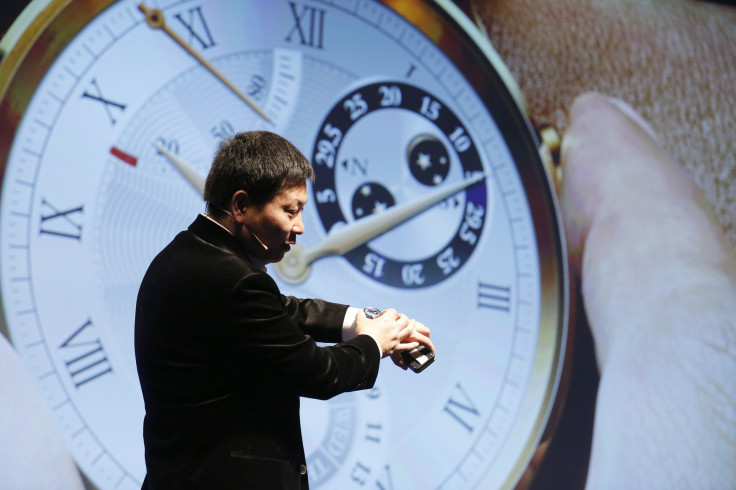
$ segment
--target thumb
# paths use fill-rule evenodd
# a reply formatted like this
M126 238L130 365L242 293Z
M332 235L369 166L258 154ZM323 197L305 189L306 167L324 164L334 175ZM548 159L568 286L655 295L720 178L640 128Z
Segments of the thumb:
M733 461L736 456L736 297L736 258L701 193L674 161L663 151L650 129L628 105L601 95L586 94L574 102L561 153L566 172L560 199L573 270L580 275L584 305L595 343L601 373L588 485L616 488L645 487L653 481L665 487L680 486L733 488L736 484Z
M581 276L586 311L593 328L600 362L604 362L615 333L609 321L620 319L622 311L636 312L657 305L665 308L673 304L671 294L679 294L684 302L696 284L702 293L720 290L732 292L736 279L736 261L730 245L722 232L702 194L677 163L662 150L646 123L625 103L597 94L586 94L577 99L571 108L570 125L563 141L562 154L565 170L561 204L573 271Z

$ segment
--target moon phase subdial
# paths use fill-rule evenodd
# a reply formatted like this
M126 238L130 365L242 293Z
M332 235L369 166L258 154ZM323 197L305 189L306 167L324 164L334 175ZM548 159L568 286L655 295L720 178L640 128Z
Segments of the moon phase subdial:
M352 215L355 220L359 219L369 215L379 213L395 204L395 200L391 192L382 183L376 182L368 182L361 186L353 193L352 202Z
M417 207L402 220L394 220L391 227L365 236L363 242L342 254L354 267L374 280L399 288L420 288L439 283L456 272L468 261L482 233L488 212L490 186L486 185L483 165L475 145L464 124L442 101L418 87L398 82L379 82L361 86L342 97L331 109L322 123L311 154L316 176L314 197L319 218L328 236L332 230L347 230L366 218L375 219L385 213L425 200L427 205ZM426 199L475 176L480 177L439 200Z
M450 159L448 151L444 144L437 138L430 135L419 135L410 143L407 152L407 163L413 177L419 182L427 186L436 186L442 184L448 176Z

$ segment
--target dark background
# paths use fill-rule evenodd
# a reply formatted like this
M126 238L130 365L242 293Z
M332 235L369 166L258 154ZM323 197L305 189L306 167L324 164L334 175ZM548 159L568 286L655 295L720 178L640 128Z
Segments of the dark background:
M0 5L0 32L3 36L7 30L15 19L29 2L28 0L3 0L2 5Z

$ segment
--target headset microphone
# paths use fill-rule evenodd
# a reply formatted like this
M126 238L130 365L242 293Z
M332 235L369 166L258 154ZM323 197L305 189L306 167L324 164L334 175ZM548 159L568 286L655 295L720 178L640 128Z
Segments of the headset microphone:
M243 224L244 226L255 239L263 248L266 251L270 250L268 248L259 238L252 230L251 228L244 223Z
M243 223L243 225L261 246L265 251L269 250L268 248L261 240L252 230L247 224ZM231 217L233 217L232 213L220 206L216 203L212 201L208 201L207 204L210 206L215 208Z

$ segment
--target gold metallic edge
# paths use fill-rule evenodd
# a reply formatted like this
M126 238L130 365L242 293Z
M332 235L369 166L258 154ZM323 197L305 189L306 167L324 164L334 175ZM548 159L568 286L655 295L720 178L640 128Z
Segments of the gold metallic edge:
M40 83L53 63L74 37L93 19L116 0L32 0L10 27L0 42L0 52L2 56L0 63L0 194L4 180L7 162L14 139L23 115ZM0 334L10 341L11 337L6 320L6 306L0 299Z
M94 19L101 12L117 0L33 0L14 22L0 41L0 117L0 194L4 180L7 162L14 138L21 120L35 92L51 66L72 39ZM0 334L13 343L6 321L5 305L0 297ZM93 490L99 488L91 482L75 461L85 488ZM52 36L48 44L43 45L45 35ZM41 59L34 59L34 55Z
M93 19L116 0L34 0L13 24L2 41L3 58L0 62L0 183L1 183L14 137L23 115L40 83L50 67L73 38ZM34 18L29 18L34 13L38 15Z

